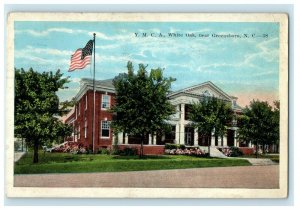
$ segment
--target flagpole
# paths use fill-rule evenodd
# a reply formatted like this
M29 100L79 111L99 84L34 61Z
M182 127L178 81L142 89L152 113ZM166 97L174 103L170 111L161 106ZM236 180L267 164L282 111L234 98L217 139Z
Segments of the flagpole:
M94 64L93 68L94 66L93 77L93 111L92 128L92 141L93 149L93 153L95 153L95 135L94 137L95 133L95 41L96 33L93 33L93 41L94 47L93 49L94 53L93 51L94 59L94 63L92 64Z

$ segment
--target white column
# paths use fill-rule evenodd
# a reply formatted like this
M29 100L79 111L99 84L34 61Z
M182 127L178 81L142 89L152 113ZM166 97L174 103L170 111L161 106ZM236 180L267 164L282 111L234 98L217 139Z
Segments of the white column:
M184 128L184 124L185 118L184 120L185 112L185 104L180 104L181 106L180 121L180 142L178 143L183 144L184 144L184 139L185 135L184 130L185 126Z
M123 134L124 133L120 132L116 135L118 135L118 144L122 144L123 142Z
M125 144L128 144L128 134L125 134Z
M248 144L248 148L249 147L253 146L251 144L251 140Z
M227 146L227 136L226 133L223 137L223 146Z
M198 137L198 130L196 127L194 130L194 146L199 146Z
M215 146L215 137L214 132L212 132L211 139L211 146Z
M237 144L236 131L235 129L234 132L234 146L237 147L238 145Z
M153 145L156 145L156 135L153 135Z
M152 136L153 135L149 134L149 145L152 145Z
M179 121L176 125L175 136L175 142L173 143L178 144L179 144L180 134L180 123Z

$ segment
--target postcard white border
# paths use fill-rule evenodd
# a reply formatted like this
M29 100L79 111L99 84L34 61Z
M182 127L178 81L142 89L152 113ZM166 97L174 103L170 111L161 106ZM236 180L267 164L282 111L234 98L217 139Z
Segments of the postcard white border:
M83 198L283 198L287 197L288 187L288 18L287 14L279 13L154 13L120 13L18 13L9 13L7 25L7 69L6 112L7 116L6 123L6 180L6 195L9 197L31 197L38 198L42 197L55 198L74 198L78 197ZM232 188L228 189L220 188L47 188L13 187L13 169L14 149L13 145L14 127L14 108L12 105L14 102L14 21L62 21L126 21L145 22L150 21L173 22L250 22L278 22L280 25L280 60L279 65L280 73L279 77L280 121L280 178L279 189L248 189Z

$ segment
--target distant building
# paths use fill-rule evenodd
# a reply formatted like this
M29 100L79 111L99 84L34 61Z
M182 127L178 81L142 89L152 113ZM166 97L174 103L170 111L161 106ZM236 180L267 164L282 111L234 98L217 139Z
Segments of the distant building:
M167 143L184 144L190 146L208 146L208 139L211 136L204 136L197 132L194 128L189 125L188 113L190 109L190 104L201 100L203 97L212 96L219 98L231 104L233 111L237 114L241 114L241 107L237 105L237 98L229 95L209 81L203 83L170 93L168 96L170 103L176 107L176 112L169 121L172 127L172 131L164 134L158 134L153 136L149 135L144 144L148 148L148 152L159 153L164 146L155 147ZM114 105L115 90L111 80L95 81L95 134L95 138L94 142L96 151L97 149L111 147L113 143L113 138L118 137L118 145L122 146L129 145L133 146L139 143L139 138L134 136L129 136L124 133L113 134L110 124L112 120L112 113L107 112L109 108ZM73 135L67 139L79 143L84 146L92 149L93 98L93 81L90 79L82 79L80 89L76 96L76 105L70 112L65 119L65 123L72 125L73 129ZM222 140L220 136L216 141L212 132L212 139L211 146L252 146L243 144L236 140L236 124L235 121L228 129L226 134Z

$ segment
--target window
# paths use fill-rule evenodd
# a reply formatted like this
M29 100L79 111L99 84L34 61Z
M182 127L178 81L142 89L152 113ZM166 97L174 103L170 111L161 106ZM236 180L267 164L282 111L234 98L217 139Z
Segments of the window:
M110 135L110 121L101 121L101 137L103 137L108 138Z
M104 109L110 108L110 96L108 95L104 95L103 93L102 97L102 101L101 108Z
M189 116L192 110L192 105L189 104L185 104L185 114L184 112L185 116L185 120L190 120L190 116Z

